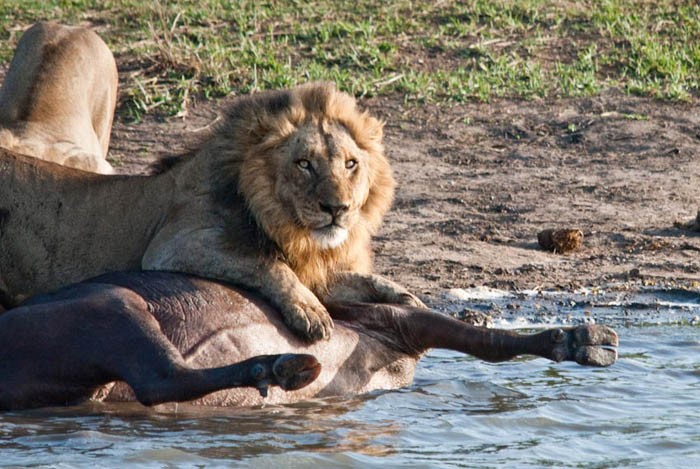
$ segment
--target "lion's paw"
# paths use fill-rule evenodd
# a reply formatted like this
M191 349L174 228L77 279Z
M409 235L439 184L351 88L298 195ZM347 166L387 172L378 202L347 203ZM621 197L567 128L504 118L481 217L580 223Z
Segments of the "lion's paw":
M287 325L299 336L310 341L315 341L323 339L329 339L333 329L333 323L331 318L325 307L314 296L312 300L306 298L291 302L282 308L282 314Z
M376 297L374 300L378 302L403 305L412 307L427 308L425 304L415 295L399 284L378 275L372 275L373 287Z
M427 307L418 297L413 294L409 292L403 292L397 296L397 304L409 306L426 309Z

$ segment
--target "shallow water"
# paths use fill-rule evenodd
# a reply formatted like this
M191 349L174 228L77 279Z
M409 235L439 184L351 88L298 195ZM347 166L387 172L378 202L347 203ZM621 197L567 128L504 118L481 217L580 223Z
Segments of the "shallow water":
M497 326L536 328L543 324L591 321L612 323L621 336L620 361L608 369L595 369L531 358L491 365L451 351L432 350L420 363L413 386L399 390L261 409L200 409L179 405L156 411L134 404L114 405L91 404L77 407L0 414L0 466L116 466L125 464L158 467L219 466L252 467L363 467L384 465L418 467L493 467L508 464L512 467L667 467L700 465L700 326L696 325L700 304L700 295L689 291L651 290L641 294L591 293L512 296L499 291L482 297L466 291L463 299L446 305L446 310L462 307L501 312L493 316Z

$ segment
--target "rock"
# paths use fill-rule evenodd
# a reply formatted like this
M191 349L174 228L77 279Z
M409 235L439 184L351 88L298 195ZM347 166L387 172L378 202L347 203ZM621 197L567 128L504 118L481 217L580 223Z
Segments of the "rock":
M582 245L583 235L582 231L578 229L561 229L555 230L551 229L547 229L540 232L537 236L539 245L545 250L551 251L556 253L563 254L579 249Z
M697 232L700 231L700 210L698 210L696 214L696 218L694 220L687 222L674 222L674 226L678 228Z
M457 313L453 314L454 317L466 323L474 326L483 327L491 327L493 323L493 319L491 315L478 311L468 309L464 309Z

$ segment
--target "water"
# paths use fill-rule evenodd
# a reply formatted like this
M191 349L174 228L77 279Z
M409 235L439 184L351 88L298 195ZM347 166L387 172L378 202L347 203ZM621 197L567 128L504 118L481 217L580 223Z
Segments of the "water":
M157 411L134 404L120 405L89 404L76 408L62 408L0 414L0 466L49 466L58 467L138 465L144 467L333 467L499 467L643 467L700 466L700 328L698 322L700 295L683 290L651 290L640 293L590 293L511 296L500 294L445 304L446 309L464 306L493 312L496 325L536 327L563 321L613 323L621 337L620 360L607 369L584 368L574 364L555 364L543 359L526 358L499 364L488 364L451 351L433 350L420 362L414 385L400 390L257 409L201 409L179 405Z

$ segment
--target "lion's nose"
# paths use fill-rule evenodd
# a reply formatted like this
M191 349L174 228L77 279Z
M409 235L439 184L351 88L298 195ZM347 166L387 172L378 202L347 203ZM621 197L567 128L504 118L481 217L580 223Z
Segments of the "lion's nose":
M329 213L334 219L349 209L349 206L346 204L328 204L320 203L320 209L324 212Z

